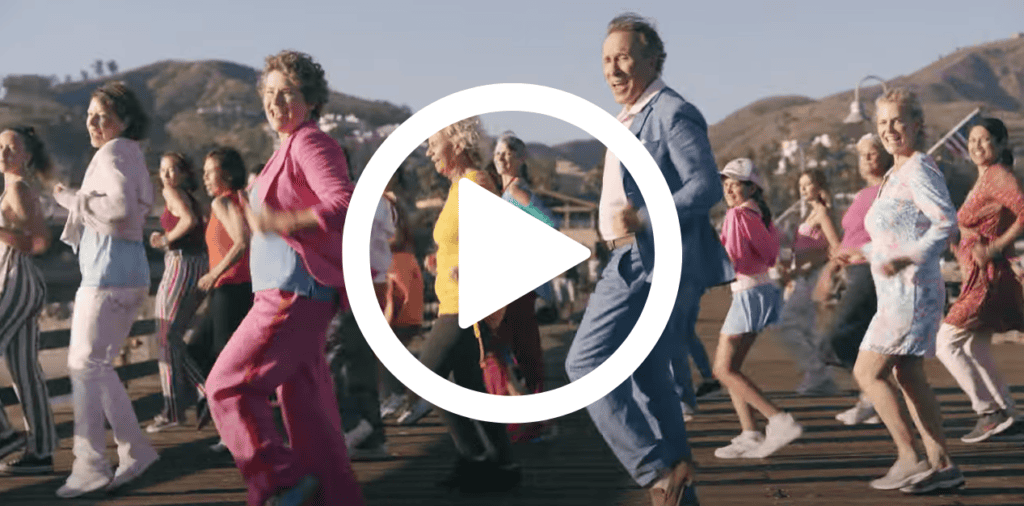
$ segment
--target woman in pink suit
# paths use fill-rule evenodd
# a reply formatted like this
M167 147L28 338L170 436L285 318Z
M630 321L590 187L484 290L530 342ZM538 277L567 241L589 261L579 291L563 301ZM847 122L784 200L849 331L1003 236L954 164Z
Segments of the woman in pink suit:
M324 353L326 327L337 310L343 286L341 251L342 228L353 186L347 175L345 157L338 143L317 128L316 124L329 92L322 68L308 55L287 50L267 58L259 86L267 119L281 143L251 187L246 212L252 230L250 257L254 305L218 358L206 384L212 416L246 483L249 505L362 505L363 499L347 455L338 409ZM268 397L277 391L290 445L277 430Z

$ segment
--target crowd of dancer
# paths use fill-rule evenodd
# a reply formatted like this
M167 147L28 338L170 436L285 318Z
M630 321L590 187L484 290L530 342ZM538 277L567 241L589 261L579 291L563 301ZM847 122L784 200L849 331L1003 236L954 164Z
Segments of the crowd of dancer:
M804 378L797 391L811 395L837 392L826 365L849 369L862 393L856 405L836 417L845 424L883 422L897 448L896 462L871 488L917 493L963 486L965 479L948 452L938 403L925 375L924 360L936 354L971 400L979 422L962 440L974 444L1006 431L1017 422L1015 405L990 353L993 333L1024 329L1024 294L1009 259L1024 225L1024 196L1013 174L1007 129L998 119L983 118L970 131L968 147L979 177L959 212L954 209L941 170L923 151L924 113L914 92L892 89L876 100L876 133L866 134L857 144L860 174L866 183L836 228L826 173L809 170L799 176L799 193L810 209L791 241L793 256L780 260L781 236L765 197L766 183L752 161L741 157L717 169L701 112L661 80L665 49L651 22L628 13L611 21L602 48L603 73L621 110L618 119L644 142L668 183L680 222L684 265L671 318L652 352L626 381L586 409L615 456L656 505L698 505L693 462L685 422L698 408L698 398L727 389L742 432L713 454L721 459L766 458L803 435L802 424L767 398L741 367L760 332L776 323ZM219 146L204 157L201 175L186 155L165 152L158 165L165 209L148 245L163 250L165 266L156 299L162 410L145 428L152 434L180 425L194 403L199 426L213 421L222 439L213 449L230 452L247 485L249 505L363 504L351 460L389 458L382 418L406 403L413 421L433 408L394 380L376 360L347 305L340 246L353 180L342 146L316 126L329 93L323 69L308 54L286 51L268 57L258 86L267 120L281 143L251 181L238 150ZM54 199L69 212L61 238L77 255L83 279L75 297L68 354L75 433L71 473L56 494L65 498L122 487L160 460L144 433L112 363L149 292L150 276L142 230L155 197L141 147L149 121L134 91L113 81L92 92L86 124L95 153L78 191L55 182ZM531 189L525 142L506 132L488 155L478 117L470 117L443 128L428 138L427 156L451 186L432 232L437 251L424 260L439 303L438 314L419 349L420 362L463 387L499 396L543 392L545 372L533 291L465 330L459 326L459 189L467 178L553 228L559 223ZM43 276L30 257L48 250L50 239L34 181L51 176L44 145L30 126L0 130L0 167L5 178L0 210L0 342L23 409L26 434L18 433L0 408L0 458L24 450L0 466L4 474L52 473L57 436L38 355L38 317L46 297ZM655 259L645 200L626 167L607 151L597 224L608 259L591 295L564 365L570 381L596 369L622 345L647 301ZM400 339L407 343L421 331L424 285L410 225L394 192L380 199L371 231L371 273L380 308ZM523 479L512 444L545 437L549 422L505 425L474 420L439 410L459 457L441 486L468 493L508 491ZM729 283L733 294L712 364L694 330L701 296L709 287ZM944 318L945 292L938 259L951 247L964 274L962 293ZM829 330L817 331L816 312L838 278L846 285ZM105 455L107 424L113 432L119 463L113 471ZM723 198L728 208L719 234L713 229L709 213ZM195 194L201 181L212 200L208 218ZM185 339L203 300L209 308L190 339ZM286 434L277 429L271 397L276 396ZM694 390L690 357L705 380ZM925 457L918 451L912 425L922 439ZM754 411L767 420L762 432Z

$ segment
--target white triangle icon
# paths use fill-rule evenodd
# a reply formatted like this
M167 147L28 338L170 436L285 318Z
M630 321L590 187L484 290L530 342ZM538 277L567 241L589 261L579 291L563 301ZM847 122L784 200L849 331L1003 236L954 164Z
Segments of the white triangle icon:
M467 328L572 267L588 259L591 254L589 249L468 179L462 178L459 184L459 326Z

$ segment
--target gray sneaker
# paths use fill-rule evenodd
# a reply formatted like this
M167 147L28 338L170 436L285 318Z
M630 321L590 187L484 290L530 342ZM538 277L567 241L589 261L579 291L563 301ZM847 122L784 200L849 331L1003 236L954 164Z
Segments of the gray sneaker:
M370 461L383 461L392 459L393 457L388 451L386 443L379 443L381 444L364 447L355 447L350 449L348 454L351 461L355 462Z
M953 465L944 469L934 469L925 475L916 477L913 483L900 488L900 491L909 494L923 494L939 490L946 490L962 487L965 483L965 479L962 473L957 466Z
M979 418L974 428L967 434L962 437L961 441L965 443L975 443L984 441L1009 429L1014 423L1014 418L1009 416L1005 411L1000 410L993 413L985 414Z
M870 487L879 490L895 490L909 485L918 477L930 471L929 463L925 460L921 460L912 466L901 466L899 460L890 468L886 475L871 481Z

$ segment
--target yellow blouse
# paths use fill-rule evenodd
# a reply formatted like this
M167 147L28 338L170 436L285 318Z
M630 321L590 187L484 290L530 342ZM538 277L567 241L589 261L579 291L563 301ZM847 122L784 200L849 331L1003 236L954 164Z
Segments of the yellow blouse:
M458 282L450 277L451 269L459 265L459 211L458 207L460 179L453 182L445 203L440 213L433 232L433 237L438 247L436 255L437 275L435 282L435 293L439 302L438 315L459 314L459 299ZM484 172L477 170L468 170L461 176L468 179L481 186L493 191L493 183Z

